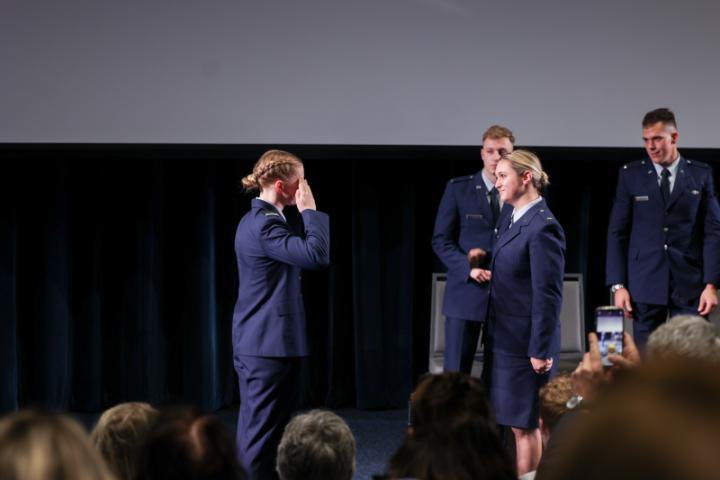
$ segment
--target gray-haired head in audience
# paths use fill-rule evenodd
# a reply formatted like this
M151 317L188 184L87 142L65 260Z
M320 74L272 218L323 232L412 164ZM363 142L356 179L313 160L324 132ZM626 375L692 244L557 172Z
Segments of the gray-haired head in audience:
M351 480L355 469L355 455L356 449L355 440L349 427L341 417L327 410L316 409L294 417L286 427L277 451L277 470L281 480Z
M650 335L647 345L647 355L652 359L669 356L678 356L716 362L720 362L720 331L711 323L702 317L691 315L678 315L659 327Z

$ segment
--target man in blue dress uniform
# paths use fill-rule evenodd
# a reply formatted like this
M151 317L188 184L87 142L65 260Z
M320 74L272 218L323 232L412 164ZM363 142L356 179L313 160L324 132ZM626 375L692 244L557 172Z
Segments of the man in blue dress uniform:
M620 169L617 189L608 229L606 269L606 284L611 286L615 305L634 317L633 331L636 343L641 346L645 344L650 333L670 316L684 313L708 316L716 307L718 302L717 287L720 281L720 210L714 189L712 170L707 164L684 158L679 152L677 144L679 135L674 115L669 109L661 108L647 113L643 120L643 141L649 158L625 165Z
M443 309L443 313L446 317L445 330L445 340L444 371L459 371L470 374L481 328L486 316L489 294L488 285L491 273L480 265L471 266L467 254L475 247L491 252L499 218L509 215L513 207L501 205L495 185L495 168L502 155L512 152L515 140L512 132L505 127L493 125L483 134L481 154L483 169L476 174L452 179L448 182L437 212L432 241L433 249L448 270Z

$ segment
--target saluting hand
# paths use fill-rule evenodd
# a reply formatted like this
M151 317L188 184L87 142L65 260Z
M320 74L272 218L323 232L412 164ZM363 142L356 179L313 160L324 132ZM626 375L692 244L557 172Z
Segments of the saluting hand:
M301 212L307 209L312 210L316 210L316 203L309 185L307 181L303 177L299 182L298 188L295 194L295 199L297 208Z

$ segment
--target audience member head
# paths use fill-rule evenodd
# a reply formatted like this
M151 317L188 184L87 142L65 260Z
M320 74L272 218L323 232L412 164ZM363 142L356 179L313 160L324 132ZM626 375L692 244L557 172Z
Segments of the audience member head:
M151 429L143 453L140 476L147 480L232 480L244 478L244 474L236 459L233 440L227 429L216 416L202 413L198 409L191 407L180 408L176 407L161 412Z
M312 410L306 413L295 416L285 428L277 453L277 470L281 480L350 480L355 470L355 441L351 430L343 419L330 411L322 410Z
M91 434L91 441L102 456L110 469L118 480L134 480L138 478L138 464L141 452L151 426L156 418L158 412L147 403L137 402L130 402L117 405L105 411L101 416Z
M665 358L636 369L628 370L597 396L590 414L574 417L578 421L562 432L564 449L556 455L556 462L541 464L536 479L541 480L560 480L581 478L590 480L651 478L655 480L675 479L694 480L717 478L720 471L720 457L717 453L717 446L720 442L720 368L717 363L708 363L691 359L677 357L672 360Z
M478 380L464 373L450 372L436 375L428 375L422 379L411 396L413 428L409 432L400 448L390 458L388 474L389 478L415 478L423 480L440 479L456 480L494 478L515 478L514 467L499 437L483 387Z
M494 425L485 418L477 417L454 425L453 428L439 428L433 431L427 430L419 430L413 435L407 436L402 444L390 459L387 478L394 479L411 478L421 480L516 480L515 468L499 438Z
M439 426L449 428L474 418L481 418L487 420L491 418L491 410L483 388L479 380L464 373L456 372L449 372L435 375L429 375L422 379L411 396L411 400L414 430L425 428L435 429Z
M21 410L0 419L0 478L4 480L112 480L113 478L100 456L91 445L87 433L78 422L66 416L33 410Z
M547 440L562 416L568 411L567 402L573 395L572 379L570 373L563 373L555 376L539 390L540 410L540 426L544 444Z
M678 315L659 327L650 335L646 348L649 359L654 360L662 357L677 356L720 362L720 333L717 328L703 317L691 315Z

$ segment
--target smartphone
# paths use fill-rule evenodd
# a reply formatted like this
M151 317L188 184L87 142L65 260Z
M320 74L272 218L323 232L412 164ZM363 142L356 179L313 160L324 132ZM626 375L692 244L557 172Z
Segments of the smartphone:
M608 355L613 354L623 354L624 311L614 306L602 306L595 309L596 331L598 338L602 365L608 367L613 365L608 359Z

